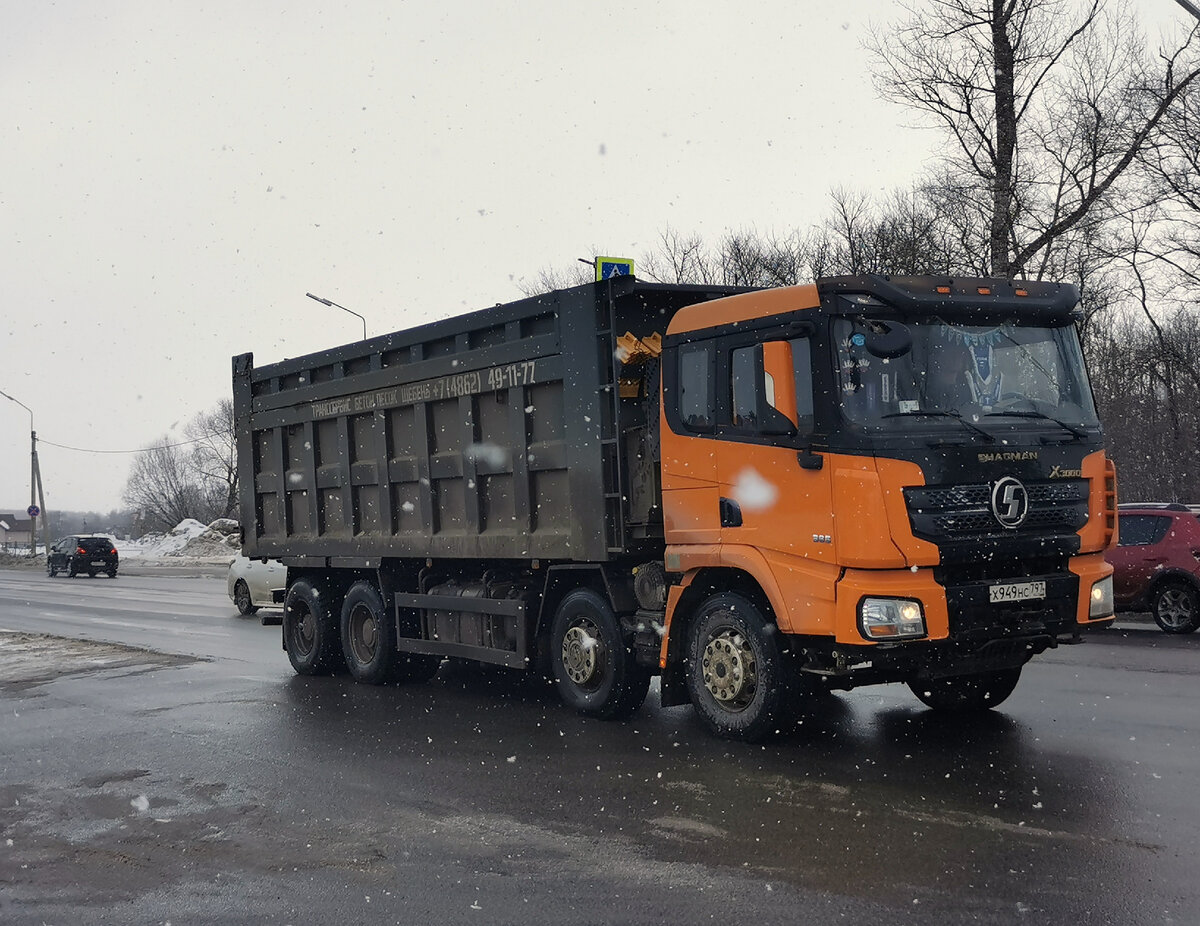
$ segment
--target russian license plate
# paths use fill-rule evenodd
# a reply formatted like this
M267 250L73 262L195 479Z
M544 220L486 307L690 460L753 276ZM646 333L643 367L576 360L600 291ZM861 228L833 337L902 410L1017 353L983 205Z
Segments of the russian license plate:
M105 566L105 560L93 560L90 565L97 566Z
M1046 581L1030 581L1028 582L996 584L989 587L989 598L991 603L1000 603L1044 599L1046 595Z

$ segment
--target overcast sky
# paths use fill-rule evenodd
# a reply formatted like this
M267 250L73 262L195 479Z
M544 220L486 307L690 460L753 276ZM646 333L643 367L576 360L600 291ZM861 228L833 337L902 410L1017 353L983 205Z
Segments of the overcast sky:
M715 239L725 230L787 231L822 218L833 186L880 192L907 185L934 154L939 137L913 127L912 115L875 99L862 43L871 22L886 23L896 6L888 0L590 3L556 0L247 4L1 0L5 35L0 55L0 264L5 332L0 389L32 408L48 509L106 511L118 506L132 457L126 452L167 436L180 439L183 423L230 393L230 356L250 350L261 364L359 338L360 321L304 297L309 290L366 315L371 335L520 297L519 280L595 253L639 257L666 227ZM23 512L29 500L29 413L0 397L0 507ZM1177 22L1186 16L1171 0L1139 0Z

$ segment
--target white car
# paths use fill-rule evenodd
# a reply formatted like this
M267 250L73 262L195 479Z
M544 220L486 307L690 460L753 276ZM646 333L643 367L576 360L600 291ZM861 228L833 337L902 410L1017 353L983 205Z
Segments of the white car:
M282 606L283 595L286 585L286 567L277 560L250 559L240 554L230 565L227 582L228 594L242 615L252 615L260 608L277 608Z

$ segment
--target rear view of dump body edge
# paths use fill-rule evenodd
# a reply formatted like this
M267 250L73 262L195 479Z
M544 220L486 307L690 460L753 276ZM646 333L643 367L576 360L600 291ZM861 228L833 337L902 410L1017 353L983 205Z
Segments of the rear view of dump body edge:
M986 710L1008 697L1026 660L1112 617L1111 578L1102 551L1115 541L1115 474L1106 458L1074 326L1075 289L1065 285L871 276L822 280L815 285L755 291L645 284L626 277L561 291L256 369L251 354L233 358L245 553L288 564L283 646L298 673L325 672L343 661L357 680L370 683L428 678L446 655L552 673L565 702L594 717L624 717L639 707L656 673L665 705L691 702L715 733L752 740L783 727L821 690L901 680L935 710Z

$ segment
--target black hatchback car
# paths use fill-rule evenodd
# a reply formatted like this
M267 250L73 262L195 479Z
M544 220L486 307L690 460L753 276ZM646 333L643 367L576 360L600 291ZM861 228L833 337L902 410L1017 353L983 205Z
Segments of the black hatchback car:
M110 537L99 535L73 535L61 539L51 546L47 558L47 570L50 578L62 571L73 577L82 572L86 572L90 576L95 576L99 572L104 572L111 577L115 577L118 569L118 553Z

